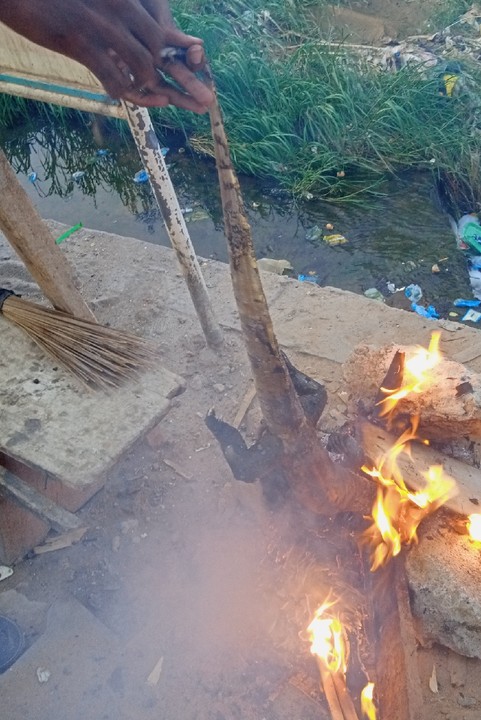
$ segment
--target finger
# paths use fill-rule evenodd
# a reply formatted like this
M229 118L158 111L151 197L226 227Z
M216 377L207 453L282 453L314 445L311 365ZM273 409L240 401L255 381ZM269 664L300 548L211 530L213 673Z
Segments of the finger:
M131 83L138 89L143 88L147 88L154 92L159 89L159 76L153 64L153 59L151 54L134 36L127 33L115 32L110 32L109 38L109 42L116 57L118 67L122 69L125 75L125 68L128 68L128 75L132 76Z
M170 100L168 96L160 93L150 94L146 94L134 89L126 90L122 95L122 99L142 107L165 107L170 104Z
M186 64L193 72L197 72L203 69L206 63L206 59L204 49L202 45L194 44L187 48L186 57Z
M173 25L172 27L165 28L164 45L170 45L184 48L188 48L192 45L203 45L203 40L195 36L187 35Z
M172 61L164 65L162 69L172 77L186 92L189 95L202 106L207 107L213 102L214 98L212 91L189 70L185 64L178 62Z
M90 53L87 58L76 58L88 67L98 79L104 87L109 96L115 99L122 97L126 91L131 90L131 82L129 78L121 69L110 55L103 48L93 55Z
M207 107L198 102L193 98L177 89L167 84L157 93L149 93L143 96L142 103L144 106L153 107L157 105L157 98L168 98L168 103L182 109L188 110L200 114L207 112Z

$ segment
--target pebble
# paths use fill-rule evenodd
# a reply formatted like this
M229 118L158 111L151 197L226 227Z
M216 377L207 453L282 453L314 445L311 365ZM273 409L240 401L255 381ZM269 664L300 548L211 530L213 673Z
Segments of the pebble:
M477 699L471 696L467 696L462 693L460 693L457 699L457 703L462 707L473 707L477 705Z
M139 522L137 519L133 518L132 519L128 519L121 522L120 525L121 532L122 534L126 534L130 531L136 529L138 526Z
M51 673L49 670L44 668L38 667L36 671L36 673L39 683L46 683L50 679Z
M191 389L197 391L201 389L203 385L203 381L201 376L199 375L195 375L190 379L189 384L191 388Z

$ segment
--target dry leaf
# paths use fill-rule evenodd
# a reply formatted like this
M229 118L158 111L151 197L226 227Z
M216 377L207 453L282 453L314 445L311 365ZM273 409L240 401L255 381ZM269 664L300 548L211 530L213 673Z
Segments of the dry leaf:
M436 694L439 692L436 669L435 665L433 665L433 668L431 676L429 680L429 687L432 693Z

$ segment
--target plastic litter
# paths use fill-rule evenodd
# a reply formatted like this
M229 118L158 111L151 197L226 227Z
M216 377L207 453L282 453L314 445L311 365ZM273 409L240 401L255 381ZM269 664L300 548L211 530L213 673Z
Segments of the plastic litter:
M481 313L476 311L470 308L462 318L462 321L469 321L477 323L481 318Z
M309 275L299 274L297 277L298 281L303 282L308 282L316 284L320 283L319 282L319 276L314 274L313 275Z
M145 183L149 180L149 176L146 170L142 169L136 173L133 179L133 182L137 184Z
M202 208L196 208L190 213L185 215L185 222L195 222L203 220L210 220L210 216L207 211Z
M380 291L376 288L370 288L364 292L364 296L370 299L381 301L384 301L384 297Z
M0 565L0 581L4 580L13 575L13 569L9 567L4 565Z
M33 171L28 174L27 178L29 182L34 183L37 179L37 173Z
M412 303L418 303L423 296L422 290L419 285L411 284L405 288L405 294L407 298L411 300Z
M99 157L106 157L109 153L110 152L106 149L98 149L96 152L96 156Z
M167 147L163 147L162 149L161 147L161 153L164 158L168 153L170 150L171 149Z
M472 213L461 217L457 224L458 232L458 236L461 242L463 243L479 255L481 255L481 225L476 214Z
M57 245L61 244L62 242L68 238L77 231L83 227L83 224L80 222L70 228L60 235L55 241Z
M411 309L416 313L422 317L429 319L439 319L439 315L435 309L434 306L430 305L426 308L417 304L413 302L411 305Z
M481 300L479 299L463 299L457 298L459 299L454 300L453 305L456 307L460 307L473 308L477 307L481 305Z
M329 235L325 235L323 239L327 244L331 246L335 246L344 244L348 242L347 238L341 234L333 234Z
M323 230L317 225L315 225L306 233L305 238L309 242L317 242L323 239Z
M46 683L50 679L51 673L52 672L47 669L39 667L36 671L37 678L40 684L41 683Z
M259 269L281 275L285 272L294 270L291 264L288 260L282 259L278 260L269 258L260 258L257 262Z
M74 182L79 182L85 175L86 174L85 171L77 171L72 174L72 180L76 181Z
M468 271L470 283L473 293L475 298L481 299L481 269L475 267L470 263L468 266Z

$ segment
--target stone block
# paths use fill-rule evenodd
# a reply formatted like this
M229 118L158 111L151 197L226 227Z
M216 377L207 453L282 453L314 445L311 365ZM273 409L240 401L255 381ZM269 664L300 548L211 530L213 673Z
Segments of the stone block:
M424 530L420 543L409 551L406 562L406 569L410 590L413 613L418 619L425 640L439 643L464 656L481 658L481 549L471 542L467 535L461 535L450 529L436 530L436 517L432 518L428 528Z

